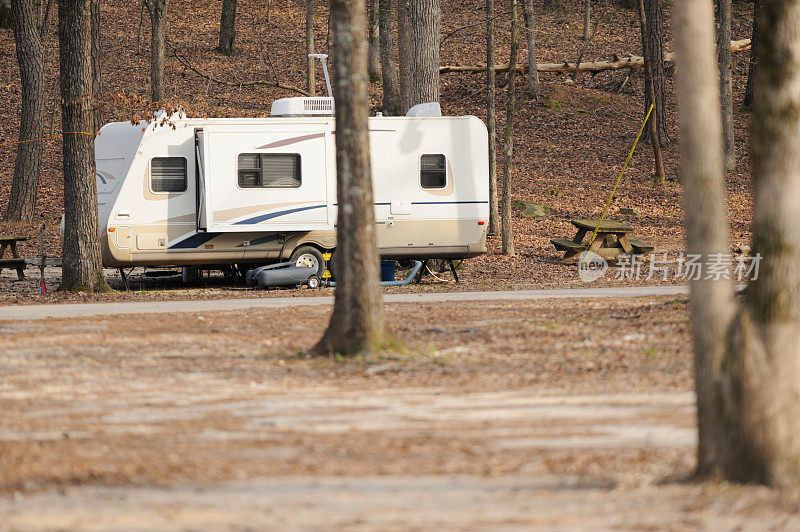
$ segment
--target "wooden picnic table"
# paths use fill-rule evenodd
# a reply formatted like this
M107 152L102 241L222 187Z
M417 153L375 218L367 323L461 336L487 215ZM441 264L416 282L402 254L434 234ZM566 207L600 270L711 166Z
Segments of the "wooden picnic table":
M608 219L599 224L600 219L577 219L570 222L578 229L572 240L564 239L552 239L551 242L557 250L565 252L561 262L568 261L584 251L590 251L607 260L615 260L621 255L647 254L653 250L653 246L644 242L628 237L628 233L634 230L628 223ZM589 247L589 239L594 231L597 227L597 233L595 239ZM589 235L585 243L583 239Z
M19 280L24 278L25 259L20 257L17 248L17 243L27 241L27 237L21 236L6 236L0 235L0 274L3 268L16 269ZM6 250L10 250L11 258L5 258Z

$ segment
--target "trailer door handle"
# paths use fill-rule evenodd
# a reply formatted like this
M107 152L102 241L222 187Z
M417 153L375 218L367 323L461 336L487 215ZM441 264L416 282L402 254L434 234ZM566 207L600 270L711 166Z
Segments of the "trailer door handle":
M115 218L118 219L126 219L130 218L130 212L128 211L120 211L116 213Z

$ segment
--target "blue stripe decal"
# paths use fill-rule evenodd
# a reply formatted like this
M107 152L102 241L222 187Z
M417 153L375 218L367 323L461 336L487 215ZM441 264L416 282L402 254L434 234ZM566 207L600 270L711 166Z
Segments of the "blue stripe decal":
M290 214L315 209L324 208L328 205L317 205L315 206L303 207L280 211L272 213L261 215L237 222L234 224L257 224L263 221Z
M219 232L207 232L205 233L196 233L190 236L185 239L170 246L168 249L194 249L206 243L212 239L222 234Z
M276 234L267 236L261 237L248 241L250 246L255 246L267 243L278 240L278 235ZM243 243L236 246L237 248L246 247Z
M488 204L488 201L448 201L446 202L412 202L412 205L436 205L457 204Z

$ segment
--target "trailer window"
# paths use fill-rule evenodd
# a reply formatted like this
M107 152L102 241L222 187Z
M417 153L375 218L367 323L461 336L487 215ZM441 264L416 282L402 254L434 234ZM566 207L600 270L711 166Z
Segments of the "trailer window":
M238 183L241 188L297 188L301 186L301 158L299 154L239 154L238 159Z
M151 160L150 174L151 190L154 192L183 192L187 190L187 162L185 158L181 157L156 157Z
M444 155L440 154L427 154L421 156L420 163L420 180L422 188L431 189L444 188L446 184L446 159Z

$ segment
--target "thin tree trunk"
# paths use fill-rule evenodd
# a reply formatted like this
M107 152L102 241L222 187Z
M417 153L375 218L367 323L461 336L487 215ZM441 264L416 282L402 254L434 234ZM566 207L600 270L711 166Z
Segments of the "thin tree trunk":
M439 0L409 0L408 5L408 19L410 55L410 106L428 102L439 102L440 22L441 14Z
M65 217L63 243L62 289L74 291L96 291L109 289L103 277L99 239L95 171L92 101L92 78L90 0L60 0L58 5L59 32L60 82L63 138L64 204Z
M314 24L315 0L306 0L306 24L305 26L306 32L306 90L311 96L315 96L316 92L316 83L314 65L314 60L308 54L315 54L315 37Z
M375 229L368 126L369 98L368 94L367 45L365 41L365 12L363 0L331 0L331 6L334 31L333 54L337 59L334 63L334 91L336 99L336 147L338 212L337 279L334 307L328 328L314 349L317 353L350 355L373 352L383 348L393 339L384 316L379 280L379 261Z
M368 72L370 81L377 81L381 80L380 38L379 35L379 0L369 0L369 27L368 66Z
M583 41L588 41L590 36L591 10L591 0L584 0L584 14L583 37ZM525 0L527 4L530 0Z
M17 61L19 66L22 97L19 132L14 172L9 200L4 217L6 221L28 222L32 220L36 205L36 196L42 163L43 142L28 142L45 136L44 115L45 111L44 48L43 38L46 22L42 20L40 4L33 0L14 0L12 4Z
M722 133L725 169L729 172L734 170L736 165L733 113L732 78L731 53L731 0L717 0L718 12L718 25L717 40L718 62L720 78L721 109L722 117Z
M655 99L651 100L646 94L645 101L645 114L652 103L656 102L654 110L659 140L662 146L668 145L670 141L666 125L666 111L664 79L665 79L664 64L663 23L662 19L663 5L663 0L644 0L647 35L646 43L647 47L647 54L651 68L651 76L653 80ZM645 129L644 140L650 140L650 131Z
M516 65L519 42L517 27L517 0L511 0L510 16L511 20L511 45L507 92L507 108L505 131L504 170L502 184L501 221L502 243L502 254L515 256L514 236L512 223L511 204L511 180L513 157L513 126L516 98Z
M390 116L399 114L400 108L398 78L395 63L395 53L393 37L393 19L394 9L391 0L373 0L379 2L380 40L380 52L383 94L383 113Z
M151 23L151 98L153 103L162 101L165 97L164 69L165 55L166 25L166 12L168 4L168 0L145 0L145 4L150 15Z
M225 55L233 55L235 52L235 26L237 6L237 0L223 0L222 4L219 37L217 51Z
M752 106L754 98L755 88L755 83L757 75L758 57L758 48L760 17L760 0L754 0L753 5L753 20L751 42L750 56L748 74L743 105L748 108Z
M638 8L640 19L640 27L642 38L643 57L644 59L645 86L647 97L651 102L655 100L655 95L653 81L648 56L646 52L646 41L648 37L646 30L646 17L643 0L638 0ZM665 177L660 142L651 142L654 158L655 173L654 178L654 183L658 185L663 184ZM648 124L651 139L657 139L656 117L655 112L651 112L649 117Z
M410 49L407 5L409 0L397 0L398 38L398 89L400 104L399 114L403 115L410 109L410 87L411 83L410 58Z
M103 98L102 69L102 52L101 29L100 0L91 0L91 43L92 65L93 118L94 125L93 131L99 131L103 124L102 112Z
M486 50L487 62L486 77L487 99L487 123L489 154L489 185L490 207L489 234L500 234L500 220L497 185L496 158L496 85L494 63L494 35L495 25L494 0L486 0L486 37L487 43Z
M524 9L526 25L528 56L528 70L527 74L528 92L534 96L538 95L539 89L539 78L538 74L534 31L535 27L534 18L533 0L524 0ZM587 34L586 39L590 38Z

